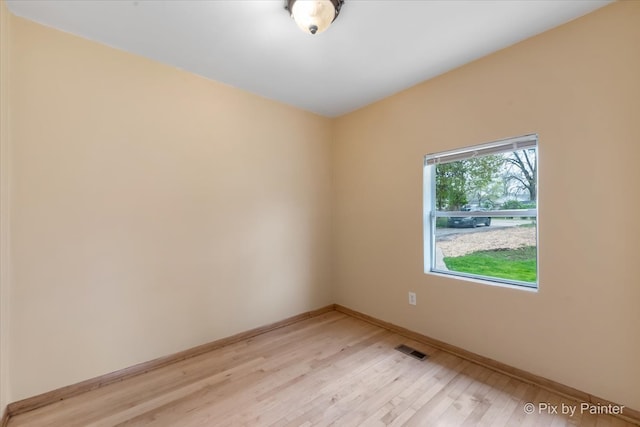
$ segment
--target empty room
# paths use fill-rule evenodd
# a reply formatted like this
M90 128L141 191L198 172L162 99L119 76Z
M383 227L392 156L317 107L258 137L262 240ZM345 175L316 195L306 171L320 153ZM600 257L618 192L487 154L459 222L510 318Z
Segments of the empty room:
M543 426L640 426L640 274L635 269L640 253L640 168L634 164L640 157L640 1L576 0L343 0L0 0L0 426Z

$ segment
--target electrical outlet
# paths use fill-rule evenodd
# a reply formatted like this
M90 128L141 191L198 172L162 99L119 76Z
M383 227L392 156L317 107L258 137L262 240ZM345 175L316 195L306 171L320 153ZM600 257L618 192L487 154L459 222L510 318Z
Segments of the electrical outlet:
M414 292L410 292L408 293L409 303L411 305L416 305L416 293Z

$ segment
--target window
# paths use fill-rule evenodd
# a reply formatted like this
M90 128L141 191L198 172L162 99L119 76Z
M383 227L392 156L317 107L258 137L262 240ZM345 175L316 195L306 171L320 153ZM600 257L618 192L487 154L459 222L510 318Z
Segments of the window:
M527 135L456 150L426 155L424 161L424 227L425 271L531 288L538 288L537 200L538 196L537 167L537 135Z

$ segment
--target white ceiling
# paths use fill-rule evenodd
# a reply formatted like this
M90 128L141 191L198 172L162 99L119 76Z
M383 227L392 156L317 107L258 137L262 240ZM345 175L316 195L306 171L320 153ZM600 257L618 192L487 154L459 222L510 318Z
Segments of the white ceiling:
M339 17L326 32L313 36L300 31L284 8L285 0L174 0L170 1L92 0L10 0L6 3L14 14L127 51L135 53L276 100L329 117L342 115L452 69L592 11L607 4L609 0L469 0L346 0Z

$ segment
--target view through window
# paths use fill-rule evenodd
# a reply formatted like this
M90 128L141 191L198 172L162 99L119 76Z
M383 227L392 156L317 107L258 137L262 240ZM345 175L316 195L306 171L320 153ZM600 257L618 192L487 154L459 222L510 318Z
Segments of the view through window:
M425 156L424 179L425 271L469 277L496 282L538 288L537 271L537 198L538 193L537 170L537 135L527 135L458 150L432 154Z

